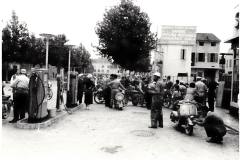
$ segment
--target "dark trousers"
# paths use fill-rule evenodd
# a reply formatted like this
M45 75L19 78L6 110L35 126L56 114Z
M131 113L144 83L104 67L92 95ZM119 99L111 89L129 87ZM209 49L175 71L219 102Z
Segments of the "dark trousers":
M221 125L206 125L208 126L204 126L207 136L216 139L214 140L218 140L221 141L223 136L226 134L226 130L225 126Z
M151 109L151 126L154 127L158 127L156 126L163 127L163 117L162 110L159 110Z
M77 97L77 98L79 102L79 104L82 103L83 91L79 91Z
M208 95L208 101L209 111L212 111L213 113L214 109L214 95Z
M151 93L150 95L147 91L144 96L146 104L147 109L151 109L151 105L152 99Z
M151 106L151 127L155 127L160 126L158 127L163 127L163 115L162 111L163 101L162 97L158 95L152 95Z
M25 118L25 114L26 110L28 107L28 94L26 93L15 93L14 98L15 98L14 103L14 120L17 120Z
M108 86L108 88L104 89L103 93L105 102L105 106L108 107L110 107L111 97L111 90Z

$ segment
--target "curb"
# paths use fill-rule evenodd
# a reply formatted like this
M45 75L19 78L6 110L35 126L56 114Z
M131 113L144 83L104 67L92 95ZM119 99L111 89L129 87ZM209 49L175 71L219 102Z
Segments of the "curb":
M45 121L40 123L27 123L27 118L21 120L17 122L16 127L22 129L37 129L44 128L48 127L52 125L60 120L61 120L67 115L68 115L67 111L57 112L56 115L56 116ZM81 108L81 105L79 105L73 108L68 108L68 109L71 113L75 112Z

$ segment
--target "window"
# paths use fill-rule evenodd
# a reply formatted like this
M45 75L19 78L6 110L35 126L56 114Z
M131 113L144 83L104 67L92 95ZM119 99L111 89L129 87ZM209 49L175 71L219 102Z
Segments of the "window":
M198 62L205 62L205 53L198 53Z
M204 46L204 42L199 42L199 46Z
M98 69L98 72L100 72L100 69Z
M218 54L216 53L212 53L208 54L208 62L218 62Z
M185 58L185 49L181 49L181 59L184 60Z
M211 46L216 46L216 42L211 42Z
M104 68L104 65L102 65L102 68Z
M107 73L109 73L109 70L107 70Z

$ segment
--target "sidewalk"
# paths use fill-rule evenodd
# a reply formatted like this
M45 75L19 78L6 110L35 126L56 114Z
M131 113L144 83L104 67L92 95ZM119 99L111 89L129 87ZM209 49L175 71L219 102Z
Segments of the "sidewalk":
M239 131L239 120L231 115L229 112L229 110L223 108L217 107L215 107L215 110L216 114L223 118L225 124L232 127L233 128Z

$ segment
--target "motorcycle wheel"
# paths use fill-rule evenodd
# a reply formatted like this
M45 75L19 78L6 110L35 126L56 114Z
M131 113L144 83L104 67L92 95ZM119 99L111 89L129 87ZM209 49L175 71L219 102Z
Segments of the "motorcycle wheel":
M137 106L138 104L138 99L137 98L133 98L132 101L133 106Z
M100 93L96 93L95 95L94 93L94 101L98 104L103 104L103 99L102 101Z
M2 119L7 119L9 117L11 110L11 106L6 104L2 104L6 106L3 107L2 114Z
M193 134L193 126L188 124L186 124L185 131L186 134L190 136Z

